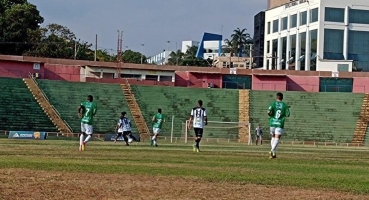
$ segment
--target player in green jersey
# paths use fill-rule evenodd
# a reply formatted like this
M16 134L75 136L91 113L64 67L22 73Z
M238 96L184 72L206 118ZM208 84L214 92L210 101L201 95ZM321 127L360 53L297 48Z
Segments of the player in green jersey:
M270 157L271 159L276 158L276 149L278 145L280 139L283 132L284 127L285 119L290 116L289 106L286 103L282 102L283 98L283 94L281 93L277 93L276 96L276 100L269 105L268 111L270 128L270 132L272 136L271 143L271 148Z
M158 110L158 113L155 114L152 119L153 125L153 130L154 136L153 136L151 141L151 145L154 145L156 147L158 146L157 141L157 136L160 134L162 126L165 121L165 117L162 113L162 109L160 107Z
M93 118L96 114L97 110L97 105L93 100L93 96L88 94L87 101L81 102L80 106L78 108L78 114L81 119L81 130L82 134L80 136L80 145L79 150L84 152L85 148L85 144L89 141L92 136L93 132L93 128L92 124L93 122ZM85 138L86 134L88 136Z

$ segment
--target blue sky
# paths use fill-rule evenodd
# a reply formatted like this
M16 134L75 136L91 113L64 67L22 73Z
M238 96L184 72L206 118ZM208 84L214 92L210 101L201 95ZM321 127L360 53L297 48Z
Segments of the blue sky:
M124 30L123 45L135 51L141 51L141 44L145 44L144 49L144 54L148 56L154 55L160 52L167 47L166 41L171 41L169 49L174 51L177 41L177 49L181 48L181 41L186 40L191 40L200 41L203 32L219 33L222 31L224 37L228 38L234 29L238 28L247 28L250 34L253 35L253 21L254 15L260 11L265 9L267 5L267 0L27 0L31 3L35 4L45 19L44 26L50 23L57 23L68 27L75 33L77 37L89 42L94 43L95 39L95 34L98 34L98 47L107 49L111 52L117 50L117 30Z

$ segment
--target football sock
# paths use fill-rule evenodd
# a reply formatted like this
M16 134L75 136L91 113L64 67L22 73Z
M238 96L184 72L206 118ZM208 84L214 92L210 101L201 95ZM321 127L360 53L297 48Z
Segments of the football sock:
M84 136L82 133L80 136L80 145L82 145L83 144Z
M127 136L123 136L124 140L126 143L127 145L128 143L128 137Z
M272 152L275 153L277 147L279 142L279 138L275 138L273 142L272 148Z
M275 138L272 136L271 141L271 147L273 147L273 143Z
M84 142L86 143L90 140L91 136L92 135L88 135L85 140Z
M200 149L199 148L200 139L197 139L195 140L196 144L196 148Z

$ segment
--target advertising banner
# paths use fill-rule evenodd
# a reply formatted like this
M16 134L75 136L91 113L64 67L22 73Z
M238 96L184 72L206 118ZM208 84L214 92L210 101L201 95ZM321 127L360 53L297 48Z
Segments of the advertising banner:
M45 132L41 132L25 131L11 131L10 130L8 139L31 139L42 140L46 139L46 135L47 136Z
M115 140L116 134L105 134L105 141L113 141ZM138 141L139 143L140 139L140 135L138 134L132 134ZM119 137L117 140L117 142L121 142L124 141L123 137ZM129 139L129 136L128 137Z

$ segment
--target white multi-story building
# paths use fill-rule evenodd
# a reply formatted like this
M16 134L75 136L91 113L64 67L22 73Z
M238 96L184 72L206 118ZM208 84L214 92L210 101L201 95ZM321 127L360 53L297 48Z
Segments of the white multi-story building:
M222 41L221 45L219 45L219 41L204 41L204 53L203 58L206 59L211 58L209 59L214 59L219 56L219 46L224 46L226 42ZM183 41L182 44L182 52L185 54L188 48L189 47L194 46L198 46L199 44L199 42L193 41Z
M264 69L272 69L303 70L308 71L312 70L321 71L351 71L356 67L364 71L369 71L369 0L297 0L275 8L270 9L265 12L265 28L264 51Z
M148 57L147 60L146 60L148 64L162 65L166 65L164 64L168 63L168 59L170 58L170 53L171 55L172 51L168 51L166 50L156 55Z

